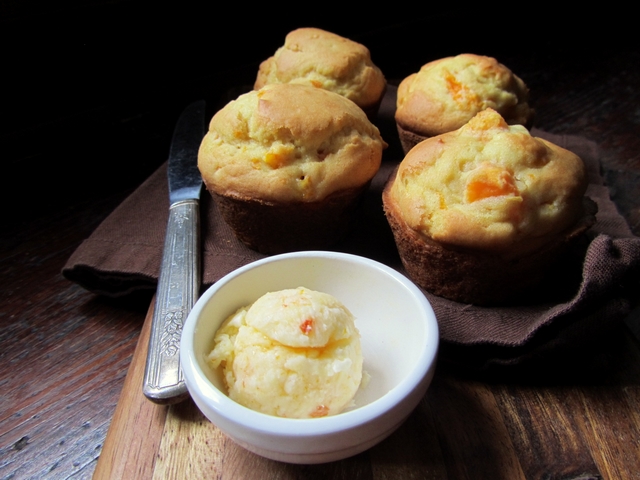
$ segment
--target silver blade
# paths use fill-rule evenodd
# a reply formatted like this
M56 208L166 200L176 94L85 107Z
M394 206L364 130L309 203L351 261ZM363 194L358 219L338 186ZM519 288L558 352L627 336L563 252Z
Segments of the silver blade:
M168 174L170 203L188 199L199 199L202 183L201 175L197 166L197 153L204 134L205 124L204 120L205 110L205 101L199 101L191 104L182 113L175 128L171 145L168 166Z
M201 101L188 106L181 116L175 130L171 148L168 169L170 196L170 205L165 242L152 321L143 385L143 393L151 401L162 404L176 403L187 398L188 393L180 365L179 347L183 324L198 297L200 284L199 198L202 181L197 165L197 154L204 132L205 103Z

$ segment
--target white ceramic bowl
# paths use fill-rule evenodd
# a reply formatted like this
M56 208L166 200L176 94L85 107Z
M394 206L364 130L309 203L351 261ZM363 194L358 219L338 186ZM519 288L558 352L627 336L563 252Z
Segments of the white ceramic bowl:
M322 463L341 459L357 454L380 442L400 426L424 395L433 376L439 340L438 328L433 310L424 295L412 282L391 268L367 258L342 253L306 251L274 256L252 263L225 276L206 291L193 308L184 325L180 349L181 361L187 387L195 403L208 419L238 444L255 453L271 459L293 463ZM360 332L365 370L371 377L369 383L356 394L354 408L334 416L311 419L285 419L256 412L236 403L227 396L220 373L208 367L204 356L211 350L214 334L222 322L237 309L250 304L266 293L301 286L331 294L341 301L354 315Z

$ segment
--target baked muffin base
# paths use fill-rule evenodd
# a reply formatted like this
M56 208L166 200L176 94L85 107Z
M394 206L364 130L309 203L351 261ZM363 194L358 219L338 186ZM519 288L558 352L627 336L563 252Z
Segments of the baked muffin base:
M323 249L337 243L347 232L360 199L368 188L369 183L361 187L335 193L321 201L313 202L299 202L279 203L244 197L237 195L222 195L210 190L226 223L230 226L237 238L250 248L264 254L275 254L303 250Z
M497 253L466 250L452 245L443 244L423 236L409 227L389 199L389 191L395 174L393 174L387 184L383 193L383 203L386 216L392 231L402 263L408 275L415 283L432 294L458 302L486 306L504 305L516 300L526 300L526 293L531 292L541 283L552 266L570 247L577 238L595 223L596 203L585 197L585 211L583 216L574 227L561 234L553 241L534 251L518 256L507 256Z
M408 130L404 129L403 127L396 123L398 133L400 141L403 151L405 155L416 145L422 141L430 137L417 134Z

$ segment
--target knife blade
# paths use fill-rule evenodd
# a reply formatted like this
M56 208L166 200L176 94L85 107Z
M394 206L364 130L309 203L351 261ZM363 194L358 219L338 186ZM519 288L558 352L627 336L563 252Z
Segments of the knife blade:
M153 315L143 385L143 393L151 401L161 404L177 403L187 398L188 394L179 362L179 347L183 324L198 297L200 285L199 199L202 186L202 178L197 166L197 153L205 131L205 101L199 101L187 106L180 116L174 130L167 167L170 205L165 241Z

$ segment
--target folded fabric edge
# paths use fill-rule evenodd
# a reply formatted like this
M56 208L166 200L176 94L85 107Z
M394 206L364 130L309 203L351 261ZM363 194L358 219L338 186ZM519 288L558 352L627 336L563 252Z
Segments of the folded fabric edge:
M515 343L503 343L494 341L464 342L443 338L440 353L444 362L455 368L464 368L479 372L506 371L517 366L519 370L525 364L539 365L543 362L566 361L572 355L580 357L609 333L619 327L638 304L635 293L640 282L640 239L635 237L631 239L613 239L605 235L599 235L592 242L593 251L589 254L598 261L590 266L591 270L602 271L608 263L611 269L604 278L594 278L593 273L583 272L583 277L590 281L583 282L575 296L567 302L552 307L540 323L533 325L526 337Z
M111 297L123 297L132 293L147 290L155 290L157 283L157 276L162 254L161 249L156 246L136 243L119 244L90 237L83 242L67 261L61 272L65 278L94 293ZM96 268L97 263L101 268Z
M158 282L155 278L140 274L125 273L119 272L96 271L94 267L87 265L77 264L70 268L63 268L62 275L68 280L77 284L88 291L100 295L113 298L121 298L136 293L144 291L155 291Z

